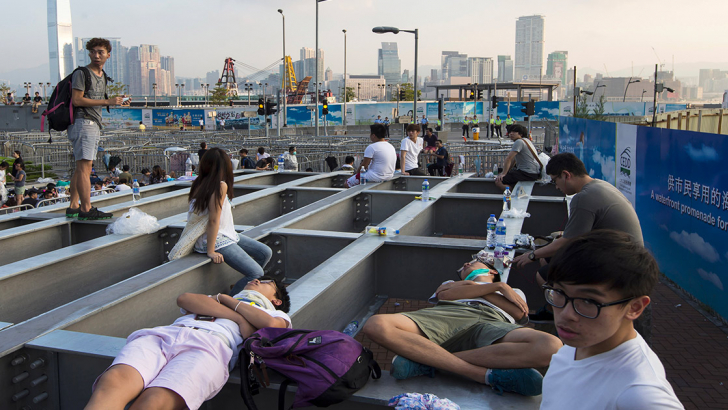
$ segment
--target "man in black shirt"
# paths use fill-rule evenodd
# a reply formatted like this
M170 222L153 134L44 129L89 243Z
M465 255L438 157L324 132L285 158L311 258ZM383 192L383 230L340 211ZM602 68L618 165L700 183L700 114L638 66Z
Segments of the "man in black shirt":
M33 113L37 113L38 112L38 108L42 103L44 98L40 97L39 92L35 92L35 97L33 98L32 111Z
M37 189L33 188L29 190L28 189L27 194L30 196L24 200L23 199L22 205L30 205L34 207L36 207L39 200L38 197L39 192Z
M442 141L438 139L436 142L436 146L437 150L434 155L438 159L436 159L435 163L428 165L428 171L431 176L436 176L436 174L440 176L444 176L444 170L447 165L448 161L449 153L444 147Z
M207 146L206 142L201 142L200 145L200 150L198 150L198 158L201 160L204 155L207 151Z
M22 99L22 105L30 104L32 100L29 94L27 92Z
M254 160L251 159L253 158L248 157L248 150L244 148L239 151L240 157L241 155L240 168L243 169L256 169L256 164Z
M260 160L256 163L256 170L264 170L268 171L273 169L273 165L274 161L272 157L267 157Z

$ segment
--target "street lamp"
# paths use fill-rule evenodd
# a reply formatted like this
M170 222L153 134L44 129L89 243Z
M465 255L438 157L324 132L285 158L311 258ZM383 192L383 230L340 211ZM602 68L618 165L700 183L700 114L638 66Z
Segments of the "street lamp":
M319 13L318 12L320 2L327 1L325 0L316 0L316 7L315 30L315 80L314 78L315 86L315 94L318 99L319 93L318 79L319 67L319 59L318 30ZM316 118L315 125L315 136L319 137L319 104L317 99L315 106L315 114Z
M626 96L629 85L633 83L637 83L641 81L640 79L635 79L633 82L632 77L630 77L628 81L628 83L625 88L625 91L623 101L624 103L626 100Z
M594 100L594 98L598 90L598 88L606 87L607 86L603 84L601 85L600 86L598 82L592 95L592 103Z
M250 103L250 93L253 88L253 84L251 83L246 83L245 86L245 90L246 90L248 94L247 105L249 109ZM250 116L248 116L248 136L249 138L251 134L250 123Z
M344 103L343 124L345 128L347 125L346 105L347 103L347 90L346 86L347 74L347 37L346 33L347 33L346 29L341 30L344 34Z
M410 30L401 30L397 28L393 27L388 27L376 27L372 29L373 32L379 34L390 33L397 34L401 31L404 32L413 33L415 37L415 49L414 72L414 78L413 117L417 117L417 102L418 80L418 29Z
M643 101L644 94L648 91L645 89L644 89L642 91L641 99L640 97L640 102L644 102Z
M357 83L357 100L360 101L361 101L360 98L360 94L361 84L359 83Z
M657 83L658 77L658 66L656 63L655 68L655 80L654 91L653 108L653 112L652 127L656 127L656 106L658 94L666 90L670 92L674 92L674 89L665 86L664 83Z
M184 88L185 84L183 82L181 85L180 83L181 91L181 96L183 96L184 94ZM180 98L179 105L182 106L182 104L181 97Z
M157 105L157 83L153 83L152 86L154 93L154 106L156 109Z
M202 86L205 90L205 104L206 106L209 105L208 100L209 84L205 83L207 84L202 84Z
M386 86L383 84L377 84L377 88L378 87L380 91L379 90L378 100L381 101L383 97L382 94L386 94L384 91L384 90Z
M32 83L30 82L24 82L23 85L24 83L24 88L26 88L26 93L29 94L29 90L32 86Z
M180 86L177 82L175 85L175 86L177 90L178 98L178 106L180 102Z
M281 14L282 18L283 34L282 42L283 40L283 61L284 69L283 71L284 75L282 80L283 100L283 126L287 128L287 104L288 90L286 86L286 82L289 78L288 68L286 59L285 44L285 16L282 9L276 10Z

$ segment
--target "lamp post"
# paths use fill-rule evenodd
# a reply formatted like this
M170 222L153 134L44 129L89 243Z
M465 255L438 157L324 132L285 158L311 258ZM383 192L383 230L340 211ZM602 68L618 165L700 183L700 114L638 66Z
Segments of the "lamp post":
M361 84L359 83L357 83L357 100L360 101L360 96Z
M175 86L177 90L178 98L178 106L180 102L180 100L179 102L180 98L180 88L178 83L176 83Z
M378 100L381 101L382 101L382 96L383 92L386 96L386 94L384 91L384 90L386 86L383 84L377 84L378 89L379 87L379 91Z
M249 109L250 103L250 93L253 88L253 84L249 83L245 83L245 90L246 90L248 94L247 103ZM249 138L251 134L250 121L251 116L248 116L248 136Z
M24 88L26 88L26 93L29 94L29 91L32 86L32 83L30 82L24 82L23 85L24 83Z
M644 102L643 101L644 94L648 91L645 89L644 89L642 91L641 99L640 97L640 102Z
M157 83L153 83L152 86L154 93L154 106L156 109L157 105Z
M282 43L283 41L283 59L284 71L283 69L284 78L282 79L283 101L283 127L287 127L287 104L288 90L286 86L286 82L289 78L288 68L286 59L285 44L285 16L282 9L276 10L281 14L282 18L283 34Z
M181 87L180 98L179 103L180 107L182 106L182 102L181 98L184 94L184 88L185 84L183 83L181 83L180 86Z
M656 106L658 95L658 93L662 93L665 89L670 92L675 92L672 88L664 86L664 83L657 83L658 77L658 66L656 63L655 68L655 84L654 89L653 108L653 112L652 127L656 127L656 110L657 112Z
M625 88L625 94L624 92L623 102L627 101L626 100L626 96L629 85L633 83L637 83L640 82L640 79L635 79L633 82L631 76L628 81L628 83Z
M594 100L594 98L599 88L605 87L607 86L603 84L601 85L600 86L598 82L592 95L592 103Z
M414 78L413 117L417 117L417 102L418 80L418 29L410 30L401 30L397 28L393 27L376 27L371 30L375 33L381 34L388 33L398 34L400 31L404 32L413 33L415 37L415 41Z
M346 83L347 77L347 37L346 33L347 33L346 29L341 30L344 34L344 103L343 124L346 129L347 123L347 93Z
M209 106L208 98L209 88L209 86L210 84L205 83L207 84L203 84L203 86L205 89L205 105L208 106Z
M315 94L317 99L315 106L315 136L319 137L319 104L318 100L319 92L318 78L319 68L319 59L318 30L319 13L318 12L320 2L327 1L325 0L315 0L316 2L315 34L315 76L314 80L315 84Z

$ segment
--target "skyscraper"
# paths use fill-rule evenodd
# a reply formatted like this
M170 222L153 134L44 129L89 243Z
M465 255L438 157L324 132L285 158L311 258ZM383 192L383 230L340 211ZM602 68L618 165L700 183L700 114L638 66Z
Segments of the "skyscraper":
M546 74L556 80L560 81L560 86L561 96L565 95L565 89L568 83L567 73L568 61L568 51L554 51L547 56L547 69Z
M47 0L47 18L49 50L50 81L55 84L67 76L73 71L75 62L73 37L72 32L70 0Z
M315 82L319 82L323 83L325 74L324 67L324 54L323 50L319 49L318 78L316 78L316 60L315 49L306 47L302 47L300 51L300 63L294 62L294 70L298 82L307 76L311 76L312 80L309 86L311 89L315 88Z
M130 94L135 95L151 95L154 93L153 84L157 83L157 95L170 95L177 92L172 86L175 82L174 71L174 59L171 57L160 56L159 46L142 44L143 45L130 47L127 57L128 67L128 85Z
M467 54L461 54L457 51L443 51L441 56L442 80L446 80L452 77L464 77L468 75L468 58Z
M382 47L378 51L378 75L384 76L386 84L398 84L401 80L401 61L398 55L398 46L396 42L382 42Z
M510 55L498 55L498 82L513 82L513 61Z
M493 62L491 58L481 57L469 57L467 60L467 74L470 78L472 83L485 84L489 84L493 82Z
M544 17L539 15L521 17L516 21L515 64L515 80L520 81L539 78L543 73L543 56L544 34Z

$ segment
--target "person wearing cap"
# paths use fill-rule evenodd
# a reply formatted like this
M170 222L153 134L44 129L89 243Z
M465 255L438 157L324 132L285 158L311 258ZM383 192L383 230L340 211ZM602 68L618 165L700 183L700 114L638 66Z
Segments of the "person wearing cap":
M500 281L498 273L493 267L493 258L482 251L457 271L457 281L447 281L439 286L429 301L436 306L412 312L374 315L364 324L363 333L376 343L395 353L390 374L398 380L421 375L434 376L435 368L464 376L501 392L508 391L530 396L541 395L543 378L533 367L547 367L552 357L563 345L554 335L521 326L528 322L528 307L523 293Z
M28 197L27 198L23 200L22 205L30 205L34 207L36 207L39 201L38 196L38 194L41 192L34 188L29 189L31 190L27 190Z

